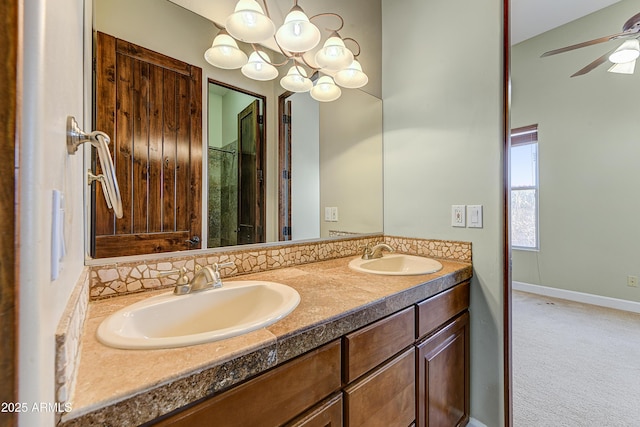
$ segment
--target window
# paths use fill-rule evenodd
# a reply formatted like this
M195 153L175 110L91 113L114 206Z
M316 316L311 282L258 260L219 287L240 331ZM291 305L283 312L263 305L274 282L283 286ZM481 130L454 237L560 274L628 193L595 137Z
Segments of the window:
M538 194L539 190L538 171L538 138L537 125L534 125L511 130L511 240L512 248L535 250L539 249L538 216Z

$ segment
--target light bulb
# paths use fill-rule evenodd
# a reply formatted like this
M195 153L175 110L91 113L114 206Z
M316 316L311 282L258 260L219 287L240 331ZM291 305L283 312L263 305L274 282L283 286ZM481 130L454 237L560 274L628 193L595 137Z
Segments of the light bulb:
M321 38L320 30L313 24L309 20L307 16L299 6L294 6L287 15L283 24L276 33L276 39L279 45L285 50L290 52L299 53L308 51L317 46Z
M278 76L278 72L276 68L268 62L271 61L268 55L262 51L254 51L249 57L247 64L242 67L241 71L245 76L255 80L263 81L272 80Z
M636 39L626 41L612 53L609 57L609 61L610 61L616 64L629 62L637 59L640 55L640 42Z
M343 41L335 31L332 36L327 39L322 48L316 53L315 60L318 66L324 69L336 71L346 68L352 63L354 58L352 53L345 45Z
M274 35L275 31L275 26L269 17L266 16L261 6L254 0L239 0L235 8L234 13L227 18L225 25L227 30L230 35L237 39L247 43L258 43L268 39Z
M281 79L280 83L283 88L292 92L306 92L310 90L313 86L312 81L308 78L305 70L299 66L293 65L289 70L286 76Z
M335 76L335 82L342 87L349 88L353 89L362 87L368 83L368 77L362 70L360 63L356 60L354 60L351 65L344 69L339 71Z
M331 77L327 76L323 76L317 81L315 85L311 90L310 94L312 98L318 101L323 102L329 102L333 101L337 99L341 96L341 89L336 85Z
M246 54L238 48L236 41L231 37L228 34L225 30L221 30L219 34L215 37L211 47L205 51L204 56L207 62L219 68L226 69L236 69L241 67L246 64L248 59Z

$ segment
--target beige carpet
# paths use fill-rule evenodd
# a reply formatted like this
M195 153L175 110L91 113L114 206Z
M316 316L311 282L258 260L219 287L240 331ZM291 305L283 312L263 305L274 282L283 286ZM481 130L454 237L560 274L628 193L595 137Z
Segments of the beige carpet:
M640 426L640 315L521 292L514 290L512 299L513 315L513 410L515 427L597 427Z

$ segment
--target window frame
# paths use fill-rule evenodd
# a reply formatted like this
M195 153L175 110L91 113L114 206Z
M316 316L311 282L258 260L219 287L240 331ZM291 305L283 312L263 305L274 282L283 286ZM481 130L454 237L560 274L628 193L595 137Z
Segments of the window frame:
M520 186L514 187L511 183L511 179L509 184L510 194L510 208L511 206L512 194L514 190L519 191L533 190L535 195L535 246L519 246L513 244L512 237L510 243L512 250L531 251L540 251L540 245L539 209L540 200L539 193L540 192L539 157L538 125L533 125L525 126L511 129L511 134L510 152L513 147L536 144L535 173L535 185L531 186ZM511 230L513 231L512 220L512 214L509 218Z

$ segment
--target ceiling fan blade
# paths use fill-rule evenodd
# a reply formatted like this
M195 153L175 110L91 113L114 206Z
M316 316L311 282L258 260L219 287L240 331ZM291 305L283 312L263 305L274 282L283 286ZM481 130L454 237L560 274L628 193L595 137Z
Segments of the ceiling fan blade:
M616 49L612 49L586 66L581 69L570 76L570 77L574 77L586 74L604 63L607 62L609 55Z
M577 49L605 42L619 38L635 35L639 33L640 29L638 29L631 31L627 31L591 40L549 51L542 54L541 57L544 57L558 54Z

